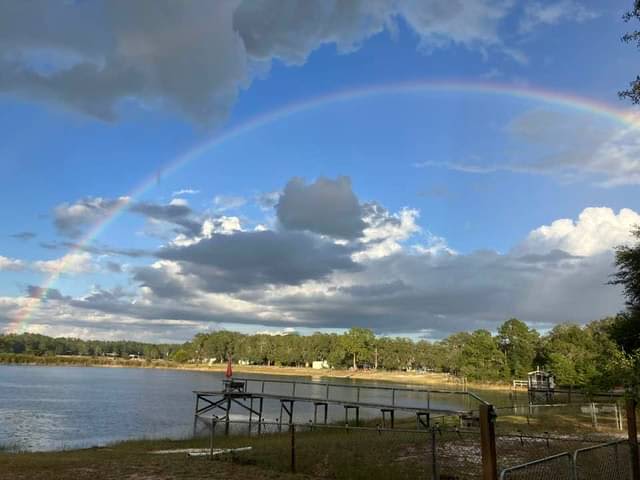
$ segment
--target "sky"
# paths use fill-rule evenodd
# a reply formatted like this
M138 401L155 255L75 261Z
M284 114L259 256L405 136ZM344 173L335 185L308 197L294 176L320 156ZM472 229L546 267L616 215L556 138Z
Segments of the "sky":
M0 332L180 343L207 330L339 332L354 326L368 327L378 334L437 340L457 331L495 328L508 318L517 317L543 332L562 322L586 323L620 311L625 305L619 288L606 284L614 269L614 247L634 241L629 233L640 220L640 118L632 105L617 96L637 74L639 51L619 38L635 26L621 20L632 1L425 0L421 1L242 0L211 2L6 0L0 9Z

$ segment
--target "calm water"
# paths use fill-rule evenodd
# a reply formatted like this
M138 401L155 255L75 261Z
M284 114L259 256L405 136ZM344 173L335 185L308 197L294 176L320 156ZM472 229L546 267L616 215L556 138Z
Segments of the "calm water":
M181 438L191 435L193 427L193 390L217 390L221 388L222 373L125 368L48 367L29 366L0 366L0 444L23 450L53 450L101 445L118 440L137 438ZM463 397L432 396L432 407L469 408ZM377 392L362 390L360 400L370 402L390 402L390 392ZM313 409L310 404L296 403L295 420L304 422L312 418ZM412 405L424 402L423 394L402 394L396 397L399 404ZM279 402L265 402L264 410L266 421L274 421L279 415ZM321 396L325 389L319 386L298 387L297 395ZM508 404L508 394L490 393L488 400L498 404ZM337 388L332 391L332 395L344 395L345 399L354 399L354 390ZM290 393L289 385L274 385L267 389L268 393ZM344 419L344 408L335 406L330 411L331 420ZM245 375L250 378L311 380L310 378ZM330 379L331 383L359 384L351 380ZM236 409L235 419L243 419L240 411Z

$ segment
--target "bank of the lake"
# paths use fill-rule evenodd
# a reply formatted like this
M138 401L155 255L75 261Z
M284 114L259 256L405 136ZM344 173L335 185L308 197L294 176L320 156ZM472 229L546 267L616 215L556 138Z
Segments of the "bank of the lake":
M369 380L379 382L389 382L405 384L446 386L451 389L469 388L480 390L510 391L514 387L509 383L470 382L464 379L444 373L430 372L423 373L400 371L374 370L315 369L303 367L273 366L257 365L241 365L233 364L234 374L259 374L285 376L337 378L344 379ZM226 372L226 364L217 363L212 365L206 364L180 363L168 360L151 360L102 357L70 356L45 356L10 354L0 354L0 365L23 365L127 368L147 368L205 372Z

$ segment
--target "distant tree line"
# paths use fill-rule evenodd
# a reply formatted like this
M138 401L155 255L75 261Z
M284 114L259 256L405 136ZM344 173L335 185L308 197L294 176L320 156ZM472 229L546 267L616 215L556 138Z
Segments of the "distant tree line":
M127 358L131 355L139 355L151 360L169 358L177 349L179 345L163 344L154 344L130 341L113 341L83 340L75 338L67 338L63 337L55 338L39 334L25 333L23 334L16 334L0 335L0 353L11 354L20 354L38 356L52 356L67 355L96 357L109 356L120 358Z
M309 336L293 335L282 336L250 335L224 331L196 335L193 340L181 346L172 357L177 361L186 362L226 361L228 355L232 355L235 361L241 360L260 365L305 366L316 360L325 360L334 368L365 368L389 370L420 370L446 372L478 381L502 381L526 377L528 372L539 366L555 373L557 382L571 384L590 384L603 381L601 377L612 374L607 367L623 356L623 352L609 334L615 319L609 318L583 326L564 324L556 326L544 336L517 319L511 319L501 324L495 336L486 330L456 333L440 341L432 342L425 340L415 341L405 338L376 337L370 329L353 328L341 335L318 333Z
M386 370L411 370L445 372L479 381L508 381L515 378L526 378L527 373L539 366L553 371L558 382L570 384L592 384L611 374L609 366L615 366L623 357L623 351L609 334L617 320L610 318L583 326L564 324L556 326L544 336L518 319L507 320L498 329L495 335L486 330L455 333L440 341L432 342L425 340L415 341L405 338L376 337L370 329L353 328L342 334L315 333L307 336L295 334L276 336L265 334L248 335L229 331L197 334L192 340L181 345L163 344L159 345L127 341L102 341L67 338L54 338L36 334L0 335L0 354L21 354L35 356L48 356L71 355L97 357L112 356L126 358L130 355L140 355L147 360L166 359L181 363L225 363L230 354L235 362L241 361L256 365L269 365L302 367L324 359L332 368L364 368Z

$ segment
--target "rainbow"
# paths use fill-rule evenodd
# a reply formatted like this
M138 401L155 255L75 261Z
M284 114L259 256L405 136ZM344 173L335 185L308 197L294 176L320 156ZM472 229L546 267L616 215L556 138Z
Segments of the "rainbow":
M489 82L449 81L413 81L351 88L333 92L299 102L291 103L271 111L257 115L239 124L221 131L170 161L159 170L164 177L170 174L219 145L263 127L300 113L313 110L322 106L372 97L394 94L439 93L454 93L505 96L549 104L604 117L633 128L640 128L640 118L633 111L618 109L606 103L566 93L525 86L521 86ZM111 211L108 216L96 224L78 241L77 246L64 256L59 268L47 277L36 297L25 299L25 304L19 311L12 322L6 329L7 333L23 332L27 330L29 321L41 302L45 300L49 290L74 259L74 255L96 238L128 208L126 202ZM132 200L137 198L152 189L157 182L158 173L155 172L137 185L127 196Z

